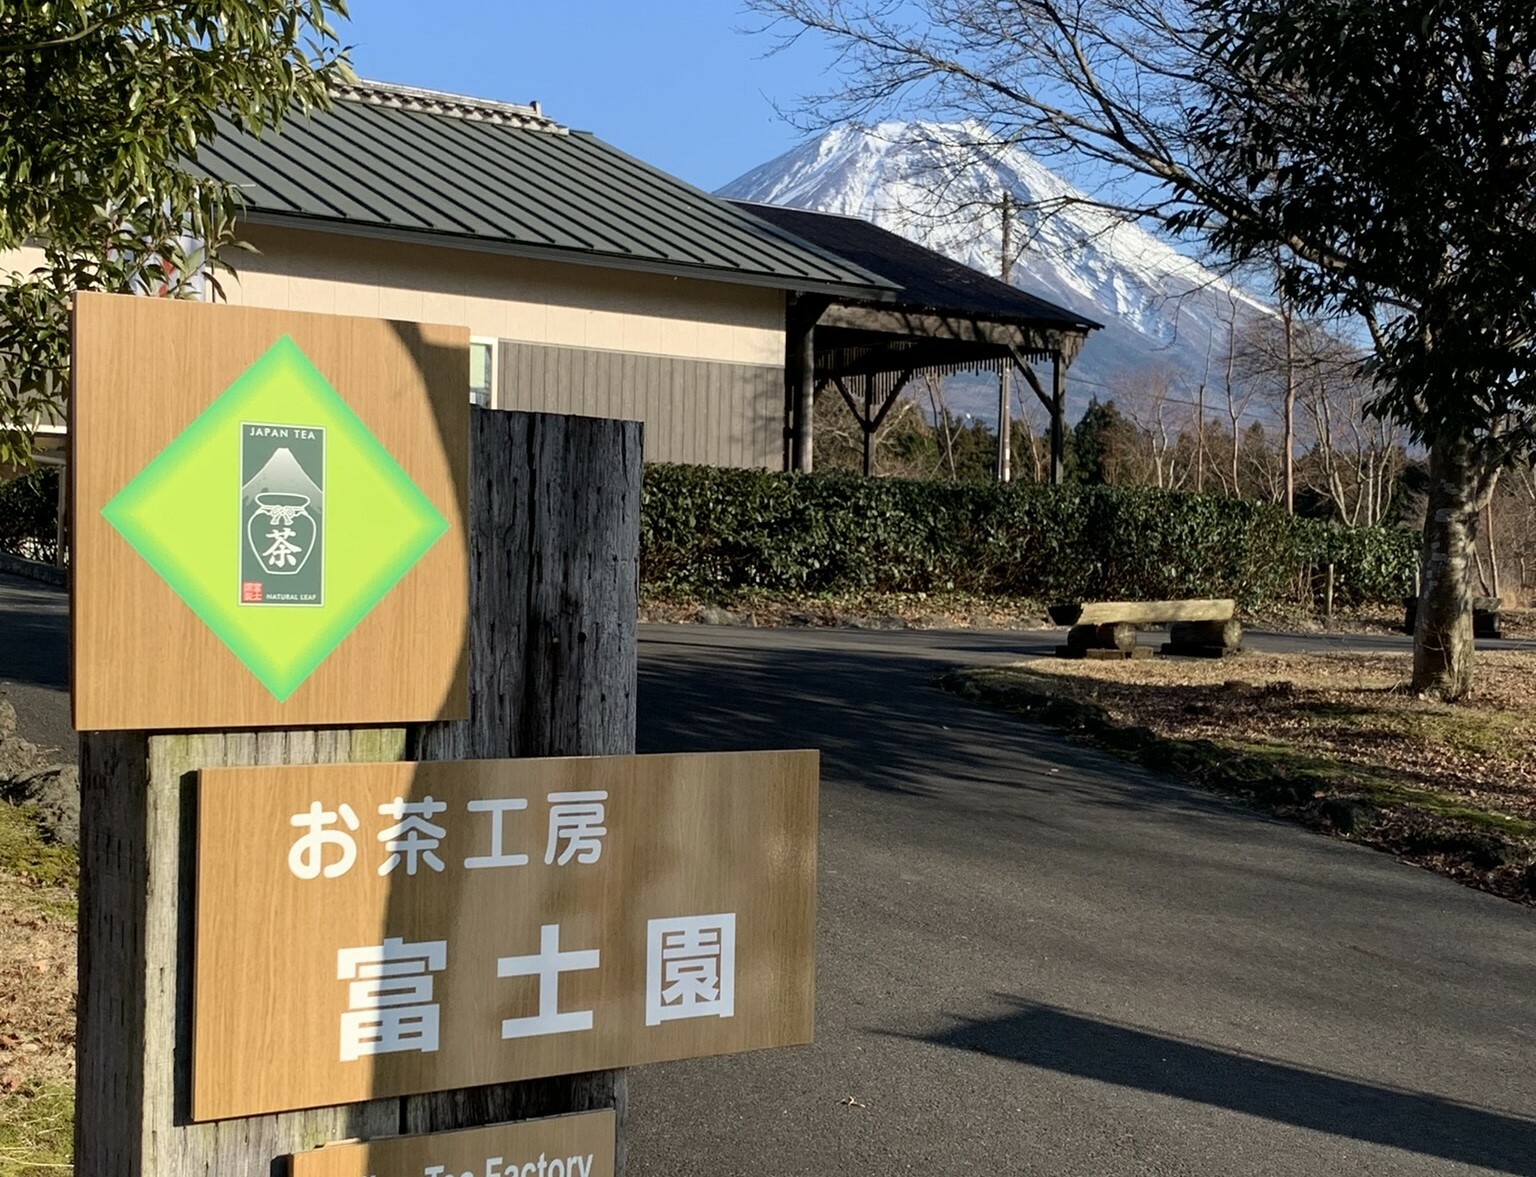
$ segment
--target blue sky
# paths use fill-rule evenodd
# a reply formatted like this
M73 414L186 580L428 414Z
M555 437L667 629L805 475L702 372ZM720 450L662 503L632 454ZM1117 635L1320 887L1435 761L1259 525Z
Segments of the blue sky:
M360 76L516 102L540 101L546 114L567 126L590 131L626 151L708 190L794 146L802 135L775 115L773 101L787 104L826 85L827 51L806 44L772 57L773 38L739 32L757 21L734 0L436 0L351 0L352 18L342 31Z

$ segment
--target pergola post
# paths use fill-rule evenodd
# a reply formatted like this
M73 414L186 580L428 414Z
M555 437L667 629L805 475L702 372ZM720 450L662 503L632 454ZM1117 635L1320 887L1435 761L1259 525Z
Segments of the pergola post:
M864 412L860 423L863 443L863 475L870 478L873 472L873 452L875 429L872 424L873 420L872 395L873 376L867 374L864 379Z
M785 370L787 421L787 468L794 472L809 473L813 470L815 373L815 325L829 304L828 300L792 295L786 313L786 357Z
M999 364L998 417L998 429L996 475L999 483L1006 484L1011 481L1011 387L1010 370L1007 363Z
M1061 350L1052 353L1052 393L1050 413L1051 419L1051 480L1053 485L1062 485L1064 481L1064 457L1065 453L1064 422L1065 366Z

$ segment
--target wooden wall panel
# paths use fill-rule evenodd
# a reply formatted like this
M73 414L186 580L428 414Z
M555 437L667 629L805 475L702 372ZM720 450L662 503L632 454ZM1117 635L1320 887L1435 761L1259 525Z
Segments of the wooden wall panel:
M647 460L739 467L778 468L781 463L779 436L782 398L782 368L761 365L721 363L619 351L557 347L503 339L497 404L509 408L641 421L646 424L645 455Z

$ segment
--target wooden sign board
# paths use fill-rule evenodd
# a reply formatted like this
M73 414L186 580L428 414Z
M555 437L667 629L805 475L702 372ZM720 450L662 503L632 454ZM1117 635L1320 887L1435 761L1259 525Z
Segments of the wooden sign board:
M438 1134L333 1145L290 1156L288 1177L613 1177L617 1119L612 1109Z
M192 1118L219 1119L809 1042L812 1034L817 752L750 753L209 769L199 774Z
M75 305L71 402L73 702L77 730L231 728L391 723L464 717L466 712L468 333L457 328L101 294L80 294Z

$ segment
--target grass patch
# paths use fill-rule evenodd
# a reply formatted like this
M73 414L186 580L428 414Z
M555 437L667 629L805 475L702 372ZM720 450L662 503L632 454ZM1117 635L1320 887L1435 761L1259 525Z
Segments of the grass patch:
M40 836L30 808L0 803L0 872L21 879L32 881L46 887L64 887L74 890L78 881L78 854L73 848L45 842Z
M0 802L0 1177L40 1177L70 1172L72 1151L78 859L73 850L43 842L27 810Z
M1244 799L1257 807L1341 837L1374 846L1508 898L1536 906L1536 655L1521 652L1480 655L1480 695L1474 704L1455 706L1420 701L1404 689L1409 659L1396 655L1245 655L1235 661L1072 662L1053 659L950 674L943 685L959 694L1028 715L1141 764Z
M0 1177L57 1177L72 1170L73 1085L65 1083L46 1083L0 1096Z

